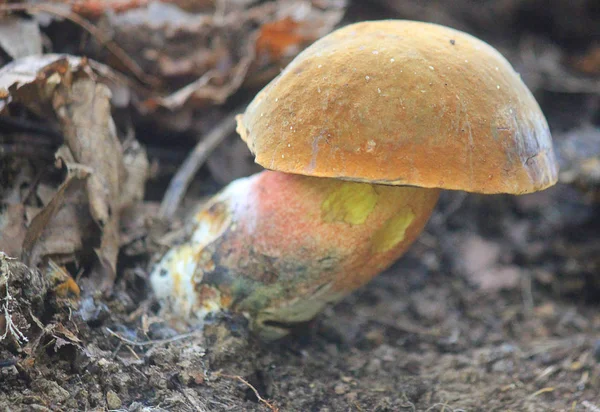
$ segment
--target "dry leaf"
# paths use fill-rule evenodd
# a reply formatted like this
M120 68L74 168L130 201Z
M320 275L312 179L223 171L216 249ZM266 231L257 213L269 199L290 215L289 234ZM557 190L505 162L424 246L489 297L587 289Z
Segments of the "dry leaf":
M86 60L60 55L45 55L18 60L0 70L0 86L6 90L5 96L0 102L0 114L8 114L10 103L17 102L35 112L45 114L47 118L57 119L65 143L56 152L56 166L67 170L66 178L57 191L49 196L48 190L44 190L46 201L43 208L32 220L24 237L22 257L30 266L41 266L51 258L61 264L71 262L85 265L95 261L88 277L93 282L88 290L110 290L116 276L116 262L119 249L119 219L123 208L132 206L143 198L145 181L148 175L148 163L144 149L131 137L126 152L120 144L111 114L111 94L108 87L98 82L98 77Z
M0 250L7 254L9 256L19 256L21 252L21 246L25 238L26 230L26 225L25 206L22 204L7 204L5 205L0 205Z
M69 341L69 343L76 344L78 344L82 342L74 333L67 329L64 325L59 323L55 327L53 331L55 334L59 334Z
M54 350L57 351L62 347L67 345L71 345L77 347L75 348L84 349L81 345L82 341L72 332L65 327L62 323L58 323L52 326L54 327L49 331L54 339Z
M85 218L89 208L85 196L85 181L89 175L89 171L77 168L75 172L71 171L50 202L32 220L23 243L22 259L28 265L34 267L39 265L44 258L50 257L58 261L68 261L73 259L73 255L81 251L84 244L84 239L89 239L91 234L97 232L90 218Z
M73 71L84 69L85 61L79 58L63 55L48 54L39 56L31 56L16 60L0 69L0 114L4 113L8 104L13 101L25 102L29 109L39 114L50 114L50 99L57 85L63 82L68 82Z
M91 216L102 232L100 244L95 250L100 259L103 274L101 287L104 290L110 286L116 277L116 262L118 251L118 223L120 210L119 197L121 185L125 177L125 172L122 156L122 148L118 139L110 111L110 93L107 87L96 83L91 78L81 78L74 81L71 87L60 87L53 99L53 104L65 136L65 143L69 148L75 161L90 168L92 172L85 183Z

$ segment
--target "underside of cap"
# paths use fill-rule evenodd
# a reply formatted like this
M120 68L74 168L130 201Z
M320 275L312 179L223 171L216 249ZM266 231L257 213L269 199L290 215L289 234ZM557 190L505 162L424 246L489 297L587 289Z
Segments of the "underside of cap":
M385 184L443 188L485 193L529 193L551 186L557 181L557 165L547 122L532 94L503 56L489 45L463 32L430 23L391 20L353 24L338 30L316 42L293 60L282 73L258 94L244 114L238 117L238 131L256 157L256 162L266 168L289 173Z

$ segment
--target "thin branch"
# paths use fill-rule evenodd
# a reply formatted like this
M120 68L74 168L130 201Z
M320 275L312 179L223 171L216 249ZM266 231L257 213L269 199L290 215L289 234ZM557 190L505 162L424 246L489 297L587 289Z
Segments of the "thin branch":
M160 207L159 216L165 219L170 219L178 208L194 176L207 159L211 152L230 134L235 130L235 116L239 111L234 109L233 113L224 118L205 138L200 140L176 173L169 185L163 199Z
M553 387L545 387L529 395L529 398L533 398L538 396L538 395L546 393L552 392L556 389Z
M110 328L106 327L107 332L113 336L117 337L120 340L126 344L133 346L142 346L157 345L169 343L188 338L200 335L201 333L200 331L196 331L188 333L175 336L170 338L164 339L155 340L139 341L134 341L126 338L111 330Z
M261 396L256 388L243 378L238 375L229 375L218 372L215 374L218 376L237 380L244 384L252 390L259 401L269 408L273 412L279 412L279 408L268 401Z

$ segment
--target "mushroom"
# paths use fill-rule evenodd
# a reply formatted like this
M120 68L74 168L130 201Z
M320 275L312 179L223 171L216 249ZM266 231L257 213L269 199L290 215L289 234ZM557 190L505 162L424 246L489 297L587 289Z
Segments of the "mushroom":
M352 24L327 35L299 54L284 71L257 95L243 115L238 116L238 131L259 164L269 170L233 182L208 202L194 217L190 240L169 250L153 270L150 278L155 292L181 319L203 321L209 314L226 309L246 314L256 332L267 341L287 334L291 325L311 319L328 304L337 301L365 283L396 261L421 232L437 201L440 189L464 190L470 192L524 194L544 189L556 183L557 169L548 125L535 99L508 62L493 47L468 34L435 24L390 20Z

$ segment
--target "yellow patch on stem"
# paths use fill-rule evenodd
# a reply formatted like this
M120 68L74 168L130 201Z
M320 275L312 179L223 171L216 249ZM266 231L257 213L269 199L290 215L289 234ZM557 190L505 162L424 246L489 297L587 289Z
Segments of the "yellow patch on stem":
M405 208L396 215L388 219L386 223L375 233L372 239L372 249L374 253L382 253L390 250L403 240L407 229L415 218L415 214L409 208Z
M355 225L363 224L366 220L377 204L378 199L378 195L373 186L365 183L347 182L342 182L335 185L321 205L322 219L326 222L344 222Z

